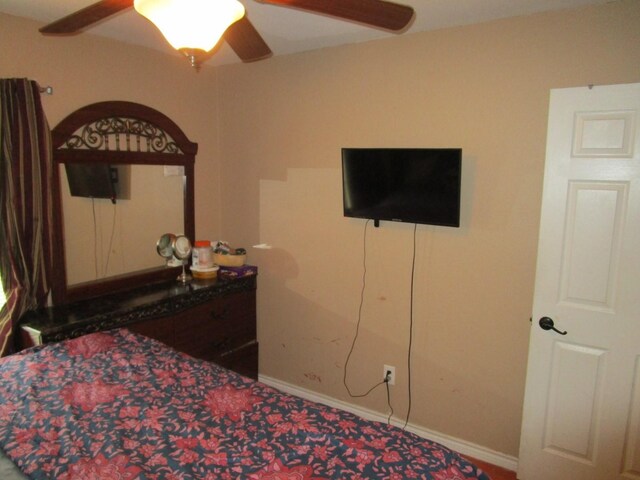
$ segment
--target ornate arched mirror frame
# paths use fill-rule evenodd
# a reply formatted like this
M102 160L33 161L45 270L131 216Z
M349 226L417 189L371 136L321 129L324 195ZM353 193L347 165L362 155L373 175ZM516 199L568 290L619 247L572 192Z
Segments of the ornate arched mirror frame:
M158 267L76 285L68 285L64 240L64 221L60 165L67 163L93 163L145 165L172 165L184 167L184 234L193 239L195 234L194 215L194 163L198 147L197 143L191 142L179 127L166 115L148 106L126 101L107 101L88 105L72 113L59 123L52 131L53 162L54 238L54 264L52 284L52 295L54 304L58 305L132 288L152 282L176 277L178 268Z

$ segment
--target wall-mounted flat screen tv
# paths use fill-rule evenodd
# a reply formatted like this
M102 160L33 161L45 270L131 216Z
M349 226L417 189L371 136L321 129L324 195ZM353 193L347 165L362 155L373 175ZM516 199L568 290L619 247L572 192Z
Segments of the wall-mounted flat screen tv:
M380 220L459 227L460 222L461 174L462 149L457 148L342 148L343 197L344 216L369 219L373 219L377 225Z
M116 166L98 163L90 164L83 164L65 163L65 168L71 195L78 197L109 199L114 203L116 199L130 198L127 190L128 170L131 166Z

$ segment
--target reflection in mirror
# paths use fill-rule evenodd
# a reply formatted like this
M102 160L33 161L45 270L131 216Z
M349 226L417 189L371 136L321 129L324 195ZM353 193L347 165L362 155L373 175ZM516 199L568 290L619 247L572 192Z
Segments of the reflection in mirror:
M68 285L72 285L117 276L151 268L164 266L166 262L158 256L154 247L159 236L166 231L184 233L184 172L182 167L158 165L126 165L126 176L119 172L119 184L126 183L125 194L116 196L114 204L110 198L94 198L84 195L88 192L76 188L72 197L65 166L60 165L60 169L64 222L65 253Z
M174 258L174 247L176 239L176 235L172 233L164 233L158 240L156 247L156 249L159 255L167 260L167 262Z

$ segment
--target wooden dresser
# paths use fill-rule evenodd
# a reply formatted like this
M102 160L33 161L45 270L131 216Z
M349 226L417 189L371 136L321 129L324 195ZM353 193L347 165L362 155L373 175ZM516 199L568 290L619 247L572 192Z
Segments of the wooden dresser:
M256 274L237 278L221 276L211 280L195 280L185 286L175 281L157 283L133 290L103 296L62 306L52 307L29 312L20 320L19 349L80 336L89 333L122 327L158 340L194 357L214 362L257 380L258 370L258 345L256 335Z

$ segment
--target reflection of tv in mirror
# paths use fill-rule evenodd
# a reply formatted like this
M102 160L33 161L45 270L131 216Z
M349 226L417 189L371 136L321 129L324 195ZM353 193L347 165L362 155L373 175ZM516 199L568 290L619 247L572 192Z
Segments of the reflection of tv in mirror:
M130 165L119 165L115 166L106 164L94 163L96 164L80 164L66 163L65 168L71 195L78 197L110 199L114 203L119 199L130 199Z

